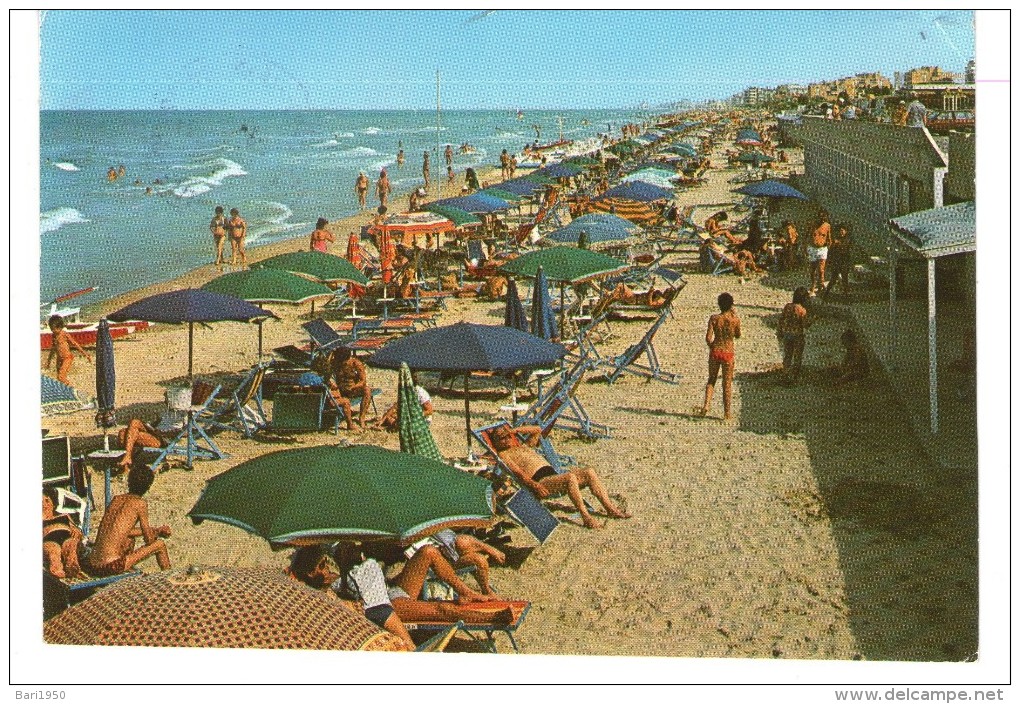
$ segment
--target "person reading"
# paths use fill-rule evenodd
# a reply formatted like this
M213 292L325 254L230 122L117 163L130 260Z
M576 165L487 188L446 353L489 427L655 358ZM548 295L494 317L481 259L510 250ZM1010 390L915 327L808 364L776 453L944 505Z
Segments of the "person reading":
M134 464L127 475L128 492L114 497L104 513L93 548L86 560L86 568L93 576L102 577L120 574L130 569L143 560L155 555L159 568L166 571L171 565L166 544L161 538L170 537L171 531L167 524L154 528L149 524L148 505L144 497L156 475L144 464ZM140 537L144 542L143 546L136 549L136 540Z
M620 509L609 496L601 479L593 469L586 467L574 467L562 474L557 474L548 461L534 449L540 442L542 430L538 425L526 425L515 428L508 425L500 425L491 432L492 444L499 457L519 481L539 499L566 494L581 515L585 527L594 529L603 527L590 515L580 491L587 487L601 504L610 517L621 519L631 518L631 514Z

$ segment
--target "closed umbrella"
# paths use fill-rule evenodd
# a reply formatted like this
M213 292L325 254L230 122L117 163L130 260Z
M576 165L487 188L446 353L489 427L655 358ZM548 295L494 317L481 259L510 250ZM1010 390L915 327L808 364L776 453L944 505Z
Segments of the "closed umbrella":
M532 334L543 339L550 340L559 336L550 296L549 296L547 280L543 268L539 266L533 287L532 300L531 329ZM561 283L561 310L563 302L563 288Z
M290 578L280 568L252 567L187 567L125 579L103 589L44 623L44 641L50 644L124 646L342 650L404 650L401 640L354 612L339 605L337 601Z
M245 322L276 316L247 302L231 296L201 289L185 289L150 296L135 302L109 315L109 320L117 322L128 320L141 320L164 323L188 323L189 329L188 358L188 377L193 377L193 356L194 322L204 323L230 321Z
M475 371L511 372L527 368L541 368L553 364L567 354L562 344L549 342L530 334L508 327L461 322L456 324L421 331L391 342L366 360L370 366L397 370L402 362L415 370L447 372L464 374L466 435L469 453L472 441L470 419L469 374Z
M526 332L530 331L528 320L522 303L519 297L519 293L515 279L512 278L507 281L506 300L506 305L504 317L504 325L513 328Z
M115 398L116 378L112 338L109 323L105 318L100 320L97 332L95 364L96 380L97 425L104 429L104 452L109 450L109 438L105 430L116 425L115 406Z
M354 267L360 271L363 265L363 260L360 243L360 239L357 233L351 232L348 239L346 258ZM350 282L347 286L347 295L352 299L352 316L356 316L356 300L364 295L365 291L364 287L358 283Z
M300 447L266 454L240 464L210 479L188 515L196 525L207 519L230 524L266 539L272 546L322 544L342 540L395 540L406 545L445 528L489 526L492 516L490 482L428 458L369 445Z
M441 462L445 461L437 446L428 422L424 415L410 370L406 364L401 364L398 381L397 398L397 425L401 451Z

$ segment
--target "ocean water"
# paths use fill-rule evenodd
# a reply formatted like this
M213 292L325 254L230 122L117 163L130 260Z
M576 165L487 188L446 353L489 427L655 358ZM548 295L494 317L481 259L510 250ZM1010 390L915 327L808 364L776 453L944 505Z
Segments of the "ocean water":
M41 114L41 197L40 210L42 301L93 285L100 290L79 302L86 305L138 287L165 280L212 261L213 249L208 224L215 206L237 207L248 223L249 247L309 233L318 216L333 220L358 213L353 185L360 170L370 177L369 206L375 208L374 184L380 169L386 166L396 195L422 184L422 152L429 149L432 178L445 177L445 162L438 148L435 111L46 111ZM458 190L466 167L497 164L502 149L518 152L537 137L533 125L540 125L542 144L558 139L561 126L565 138L583 140L648 116L636 110L588 111L528 111L520 118L508 111L443 111L438 139L441 148L453 143ZM125 166L126 176L109 184L106 177L109 167ZM471 143L478 151L465 156L455 152L460 144ZM401 144L407 157L403 168L396 168L396 156Z

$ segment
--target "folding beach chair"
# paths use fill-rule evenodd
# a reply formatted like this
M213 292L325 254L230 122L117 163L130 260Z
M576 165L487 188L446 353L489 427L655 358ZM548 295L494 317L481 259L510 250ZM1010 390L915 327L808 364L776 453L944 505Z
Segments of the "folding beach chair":
M156 458L149 466L155 472L169 455L184 456L187 460L185 466L190 469L195 458L204 459L222 459L228 457L216 444L209 435L206 429L211 421L209 407L220 391L221 385L212 386L200 381L195 381L191 388L171 389L167 391L167 411L156 427L160 432L168 433L179 427L177 433L164 448L143 448L147 451L158 453Z
M458 631L462 629L464 625L463 621L458 621L457 623L448 625L445 629L440 630L434 635L416 647L414 652L443 652Z
M608 366L604 376L611 385L624 371L647 378L674 384L679 384L680 374L662 371L654 346L653 338L658 329L671 313L671 303L680 290L672 289L666 294L667 300L658 316L643 336L639 342L627 348L625 352L611 359L604 358L599 362L600 366ZM637 362L643 352L646 356L648 364Z
M209 425L217 428L238 430L246 438L251 438L254 434L269 425L262 403L262 384L269 367L269 363L259 363L252 367L239 384L230 391L229 398L219 403L219 408L211 411L213 415Z
M460 605L464 608L492 614L509 607L514 615L510 624L464 623L458 629L485 646L492 654L497 652L494 634L500 632L506 634L515 652L520 652L513 635L523 623L531 607L531 602L523 601L492 601ZM405 626L409 632L447 632L452 624L441 622L426 622L404 621Z
M311 353L313 359L321 354L326 354L343 345L347 340L338 334L326 321L321 318L317 318L302 324L302 327L308 334L312 344Z
M668 309L672 316L672 304L677 294L686 286L687 282L680 272L662 267L657 267L648 271L648 281L646 285L650 288L654 287L655 281L660 278L666 282L667 286L663 292L664 300L658 305L635 303L625 303L621 301L613 301L606 315L608 320L622 320L655 319L663 309Z
M584 375L598 365L597 358L592 359L594 345L589 343L579 347L578 357L569 369L564 369L556 380L543 390L529 408L518 420L518 425L531 424L539 425L545 435L557 422L562 427L573 430L578 434L593 439L611 437L611 430L609 426L592 421L580 400L576 397L575 393Z
M734 271L732 263L727 256L716 252L706 242L701 247L699 251L699 259L701 270L714 276Z
M327 416L331 414L334 418L334 434L338 434L340 421L343 414L341 407L329 391L323 388L322 397L320 408L319 425L322 426ZM378 418L378 412L375 400L375 397L381 394L382 390L378 388L372 388L370 399L373 415ZM359 411L362 403L362 397L350 400L352 415L355 411Z

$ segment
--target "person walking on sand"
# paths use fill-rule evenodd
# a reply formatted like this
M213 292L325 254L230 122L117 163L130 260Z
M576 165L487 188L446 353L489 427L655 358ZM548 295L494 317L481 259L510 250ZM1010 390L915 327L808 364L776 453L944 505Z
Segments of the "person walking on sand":
M57 380L70 386L69 375L75 356L72 350L72 346L76 349L92 364L92 359L76 340L67 333L64 319L59 315L54 315L49 318L48 323L52 336L52 341L47 362L47 368L52 367L53 359L57 360Z
M734 372L734 340L740 338L740 320L733 308L734 300L731 294L727 292L719 295L717 301L721 313L710 315L705 339L709 349L709 375L705 389L704 404L700 407L695 407L693 411L696 416L706 416L710 407L715 385L721 367L723 374L723 400L725 420L731 420L732 387Z
M245 243L247 228L247 222L241 217L238 208L232 208L230 212L230 217L227 223L227 230L230 236L232 255L231 266L237 266L239 256L242 268L247 266L245 247Z
M215 258L214 264L221 270L224 262L223 254L226 235L227 233L227 220L225 215L223 206L216 206L214 213L209 225L210 231L214 240Z
M447 143L444 153L445 162L448 168L452 166L453 158L453 152L452 145L448 144Z
M827 214L823 212L819 217L819 224L813 232L807 250L809 264L810 284L809 294L813 296L825 287L825 271L828 254L828 248L831 243L831 228Z
M784 306L777 325L777 336L783 346L783 358L784 380L788 383L795 383L799 380L806 337L806 329L810 326L811 322L806 306L809 300L808 290L802 286L795 289L792 301Z
M427 150L423 152L423 158L422 173L424 180L425 184L425 188L428 189L430 184L430 160L429 153Z
M369 186L369 181L367 176L364 171L361 171L356 179L355 187L355 191L358 197L359 207L363 210L367 208L367 193Z
M91 575L98 577L112 576L125 572L144 559L155 555L160 568L166 571L171 565L166 545L162 539L171 535L170 526L164 525L154 529L149 523L148 506L143 496L151 486L155 475L148 467L142 464L133 464L127 476L128 492L114 497L104 513L93 548L86 559L86 568ZM144 541L144 546L135 550L135 542L140 536Z
M377 193L380 203L380 207L386 207L387 203L387 199L392 189L386 169L382 167L377 183Z
M828 255L828 264L830 280L824 291L823 298L827 300L838 280L842 279L842 292L849 303L849 274L852 267L851 239L850 226L846 224L839 224L836 228L836 232L833 236Z
M335 238L333 234L326 229L328 225L328 220L323 217L319 217L316 223L315 229L310 236L310 250L327 253L329 243L335 242Z

